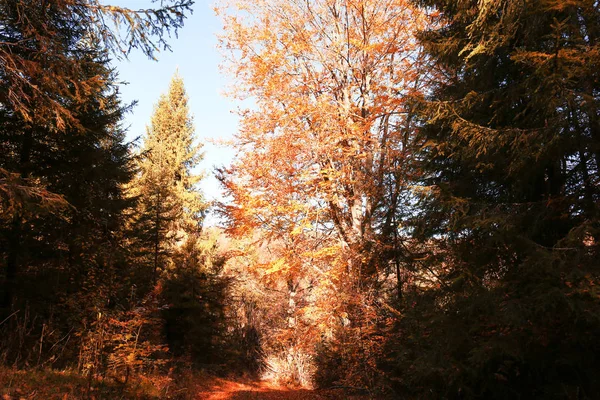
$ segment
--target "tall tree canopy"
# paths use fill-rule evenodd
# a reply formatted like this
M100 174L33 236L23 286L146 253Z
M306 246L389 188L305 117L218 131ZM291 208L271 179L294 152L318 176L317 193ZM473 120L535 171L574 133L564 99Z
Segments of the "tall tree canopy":
M36 127L42 127L50 134L70 129L85 130L77 118L87 108L87 99L103 91L107 83L101 74L89 74L94 62L87 55L103 48L116 57L126 56L134 48L139 48L151 58L160 47L168 48L166 37L181 27L186 13L191 11L192 0L164 1L159 9L135 10L103 4L95 0L66 0L37 2L4 0L0 2L0 61L0 102L4 110L30 125L31 129L25 130L19 141L23 144L29 143L29 132ZM47 208L60 203L60 198L32 181L27 181L28 176L19 168L8 169L0 164L0 192L2 217L18 211L25 201L34 202ZM28 162L28 145L12 143L12 151L19 153L23 165Z
M193 172L202 158L201 146L195 139L192 118L189 111L188 100L182 79L176 72L171 81L167 94L161 96L155 107L151 122L144 140L139 168L139 176L134 185L135 191L140 197L140 221L142 233L153 246L154 281L158 271L164 268L164 255L172 251L177 242L183 240L185 235L199 235L206 205L197 185L202 176Z
M399 223L397 217L406 203L407 183L412 172L410 165L414 136L413 110L408 100L421 92L429 80L426 62L413 34L424 25L424 14L404 0L370 1L241 1L219 10L224 14L225 32L222 38L222 47L229 56L229 66L237 78L234 95L255 100L256 108L243 111L240 130L234 144L238 151L238 159L222 178L234 201L227 209L234 232L260 228L268 237L290 240L295 250L288 252L286 261L274 269L305 269L308 274L324 274L318 265L319 257L329 257L335 253L341 261L339 273L358 281L375 276L379 255L400 250L393 238Z
M408 1L332 0L305 1L241 0L220 8L226 28L220 44L228 58L226 65L237 79L231 94L243 99L250 99L255 105L241 113L241 127L233 142L238 156L231 167L221 171L221 179L232 201L224 209L230 223L229 232L270 243L271 255L248 267L273 291L272 298L288 302L280 310L281 319L272 321L275 339L265 334L265 348L273 349L273 360L293 360L291 369L314 368L312 357L320 347L326 360L334 360L324 370L336 364L349 366L337 377L352 376L356 385L371 384L376 378L375 358L379 343L373 337L378 317L375 304L390 290L402 293L403 279L398 271L412 259L410 239L402 225L410 214L412 194L409 188L416 173L413 154L416 147L414 99L419 98L429 85L432 75L427 59L418 45L415 33L426 26L426 15ZM388 286L392 272L396 273L397 285Z
M2 89L0 93L0 102L22 116L25 120L47 124L55 129L59 129L67 124L77 125L77 119L71 106L84 96L103 87L99 76L86 76L82 73L90 61L81 56L97 47L103 47L117 57L125 56L134 48L139 48L151 58L160 47L168 48L166 37L181 27L186 13L191 10L192 0L163 1L160 8L136 10L104 4L97 0L63 0L38 2L3 0L0 4L0 14L2 18L0 50Z

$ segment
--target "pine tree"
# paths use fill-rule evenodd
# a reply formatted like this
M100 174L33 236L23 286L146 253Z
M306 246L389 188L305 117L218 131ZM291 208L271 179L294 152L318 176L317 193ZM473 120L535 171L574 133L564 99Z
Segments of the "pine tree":
M135 192L140 198L140 213L136 223L142 239L151 249L147 249L146 256L152 253L152 281L156 282L158 272L166 267L168 256L179 243L188 235L194 236L200 232L201 224L206 206L197 184L203 176L194 174L194 169L202 158L201 145L195 143L193 122L189 113L188 100L182 78L176 73L172 78L167 95L161 96L155 108L143 145L139 167L139 177L135 185Z

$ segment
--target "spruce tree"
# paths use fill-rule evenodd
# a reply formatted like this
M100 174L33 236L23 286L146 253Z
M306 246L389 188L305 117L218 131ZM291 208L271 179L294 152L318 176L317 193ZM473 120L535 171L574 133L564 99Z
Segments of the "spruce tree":
M169 257L178 244L188 236L195 236L200 232L202 219L206 206L197 184L202 177L193 171L201 159L200 144L195 143L193 122L189 112L188 99L182 79L177 72L171 80L168 92L161 96L155 108L143 145L139 167L139 177L135 184L135 190L140 200L139 214L136 224L146 249L146 257L151 256L151 260L147 260L152 266L152 281L156 282L158 272L166 267Z
M424 108L422 132L427 143L422 152L428 196L422 198L423 211L414 223L425 242L436 247L420 264L439 274L439 290L433 290L412 310L420 321L405 319L402 328L416 333L402 341L397 363L407 388L434 391L447 398L592 398L599 389L598 375L600 347L594 338L600 333L600 303L596 294L599 279L598 214L599 144L599 31L600 11L595 1L469 1L430 0L420 1L438 16L441 28L422 33L421 39L431 58L444 70L447 79L441 82Z
M95 124L100 122L79 120L94 113L90 110L92 99L99 101L95 106L101 115L115 104L105 107L103 96L115 86L106 75L106 62L97 59L104 52L122 57L135 47L152 57L159 46L167 48L166 36L180 28L192 4L190 0L176 1L159 8L138 11L102 4L95 0L64 0L35 2L0 0L0 84L0 262L4 293L0 302L0 314L9 314L15 282L29 255L34 254L27 246L27 237L37 237L35 244L47 243L44 232L35 232L29 225L29 219L48 212L55 212L66 205L64 196L47 189L46 172L34 171L42 164L39 155L66 157L61 146L70 139L88 141L83 136L90 134L89 143L99 139L91 134L90 123ZM90 165L84 162L82 172L89 171ZM120 35L119 27L127 31L127 35ZM46 253L51 260L55 254ZM69 185L66 180L58 185ZM98 72L98 63L103 65Z
M64 335L71 329L79 329L82 321L111 305L126 304L127 286L127 253L124 249L124 222L128 211L133 205L124 192L124 186L131 181L134 172L130 146L124 142L125 133L120 124L124 113L130 108L121 104L116 85L117 76L110 68L105 54L91 50L85 55L87 63L86 74L100 77L104 83L102 90L84 97L72 110L80 125L78 129L67 129L59 134L51 134L40 125L32 129L16 114L0 113L0 144L6 146L28 136L30 141L29 160L26 167L27 180L43 185L50 192L62 199L65 206L47 213L32 205L19 208L19 222L18 247L10 246L15 230L10 220L0 223L0 247L10 255L14 253L12 274L7 273L5 283L0 290L6 308L13 311L27 309L43 321L32 326L31 336L38 335L43 323L57 335ZM2 328L7 360L20 359L27 363L33 343L12 334L19 322L10 319ZM17 152L3 152L0 156L0 165L11 169L21 161ZM66 358L74 355L65 353Z

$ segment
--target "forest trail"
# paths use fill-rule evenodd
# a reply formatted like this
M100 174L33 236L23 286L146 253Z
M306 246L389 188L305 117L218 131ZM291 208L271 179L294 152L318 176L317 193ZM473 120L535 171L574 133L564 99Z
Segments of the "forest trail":
M203 384L202 387L197 388L195 399L202 400L318 400L351 399L358 400L368 398L363 396L354 396L336 391L311 390L298 388L288 388L275 385L265 381L238 381L216 378L208 384Z

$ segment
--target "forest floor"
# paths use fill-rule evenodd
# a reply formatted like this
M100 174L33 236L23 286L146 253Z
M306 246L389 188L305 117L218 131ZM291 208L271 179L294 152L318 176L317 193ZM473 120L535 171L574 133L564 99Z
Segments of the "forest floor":
M187 376L175 383L171 378L159 377L145 378L140 376L124 385L109 379L92 381L78 374L71 372L39 369L25 370L17 370L0 367L0 400L34 399L47 400L69 400L84 399L88 400L115 399L139 399L150 400L159 399L194 400L334 400L342 399L355 400L366 400L374 397L354 394L344 389L314 390L281 387L264 381L240 378L219 378L203 373Z

